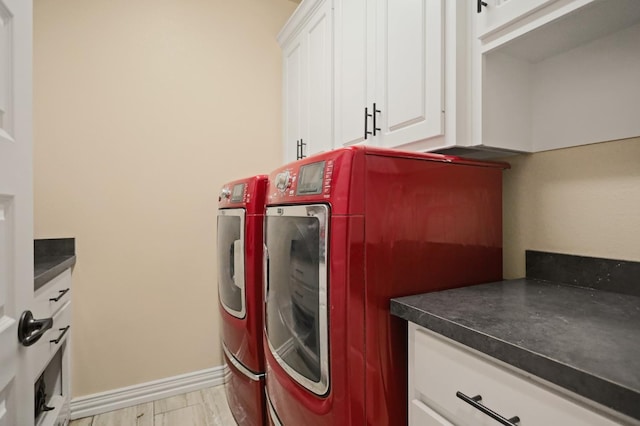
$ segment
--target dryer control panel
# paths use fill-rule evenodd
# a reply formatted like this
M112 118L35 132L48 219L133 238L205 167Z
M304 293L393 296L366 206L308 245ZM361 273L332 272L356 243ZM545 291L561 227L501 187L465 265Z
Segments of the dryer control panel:
M300 165L299 167L292 167L279 171L273 178L272 186L275 186L276 191L269 193L269 201L288 197L307 196L320 195L324 198L328 197L331 191L331 187L334 161L330 159Z
M247 185L244 183L240 183L232 186L225 186L221 189L220 194L218 200L219 202L238 203L243 203L247 202Z
M326 162L324 161L308 164L300 167L298 183L296 191L296 195L314 195L322 193L323 189L325 166Z

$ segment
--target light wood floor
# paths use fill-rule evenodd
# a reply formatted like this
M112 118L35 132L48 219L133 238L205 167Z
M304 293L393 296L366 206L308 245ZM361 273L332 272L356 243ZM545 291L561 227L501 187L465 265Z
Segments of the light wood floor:
M90 417L75 420L71 422L69 426L237 426L228 407L225 391L222 385L159 400Z

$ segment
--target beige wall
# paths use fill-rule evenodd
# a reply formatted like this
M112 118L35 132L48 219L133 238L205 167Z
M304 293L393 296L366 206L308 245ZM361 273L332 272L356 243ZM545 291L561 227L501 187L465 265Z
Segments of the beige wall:
M281 85L280 52L274 38L297 4L284 0L35 0L34 104L35 232L37 238L76 236L78 260L74 273L73 392L76 397L216 366L221 363L215 281L215 215L217 190L227 180L269 171L280 163ZM507 158L513 168L504 174L504 219L505 277L524 276L524 249L532 249L640 261L640 138Z
M286 0L34 0L34 102L35 238L74 236L77 242L78 263L74 271L72 368L74 396L85 395L221 365L218 329L215 247L215 219L218 189L227 180L268 172L281 164L281 56L275 37L297 4Z
M505 277L512 278L525 276L525 258L524 251L528 249L625 260L640 261L640 138L634 138L534 154L505 158L513 167L504 173L504 243Z

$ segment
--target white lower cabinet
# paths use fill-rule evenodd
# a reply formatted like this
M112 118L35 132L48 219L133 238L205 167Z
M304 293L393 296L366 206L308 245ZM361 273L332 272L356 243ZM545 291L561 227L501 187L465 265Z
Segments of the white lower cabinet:
M409 408L410 420L410 424L414 425L433 426L452 426L452 424L418 399L413 399L410 403Z
M47 367L50 362L66 341L71 321L71 316L70 301L53 316L53 327L45 333L42 338L35 343L30 349L28 353L32 367L32 371L39 376Z
M69 342L71 327L71 269L67 269L37 290L34 295L33 313L35 318L53 318L53 325L40 339L25 351L28 360L29 370L32 374L35 395L42 394L41 400L36 395L36 401L42 401L47 408L41 411L34 421L35 426L66 426L70 420L70 346Z
M71 300L71 269L67 269L57 276L52 279L39 289L35 291L33 304L31 310L35 318L44 318L51 317L64 307L67 302Z
M408 411L411 425L464 425L493 426L501 423L463 400L460 396L464 395L508 420L512 419L513 423L523 426L540 425L555 425L610 426L622 424L605 415L575 401L544 385L529 378L525 372L504 367L467 347L409 322L409 342Z

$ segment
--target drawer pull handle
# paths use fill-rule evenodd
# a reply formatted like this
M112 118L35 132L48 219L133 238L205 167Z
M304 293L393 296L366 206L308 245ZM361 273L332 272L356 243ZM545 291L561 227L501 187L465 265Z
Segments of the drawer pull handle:
M68 292L69 292L70 288L66 288L68 289L60 290L59 291L60 294L55 298L50 298L49 301L57 302L58 301Z
M58 338L54 340L50 340L50 343L53 343L58 344L70 328L70 325L67 326L58 330L62 332L58 337Z
M480 411L497 421L503 425L508 426L516 426L520 422L520 418L516 416L507 419L485 406L480 403L482 399L481 395L477 395L473 397L468 396L457 390L456 396Z

